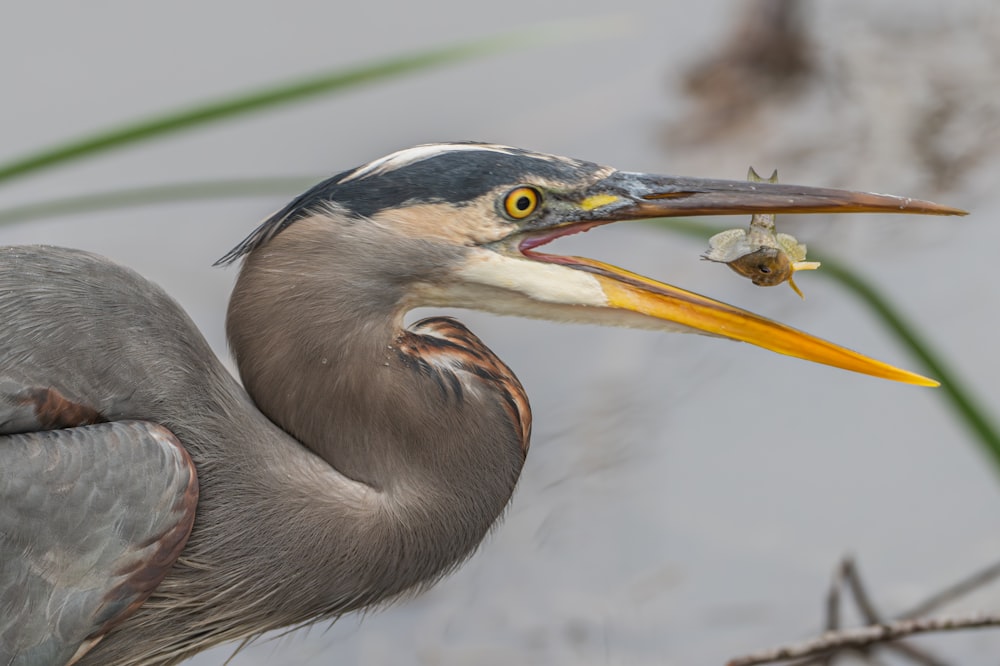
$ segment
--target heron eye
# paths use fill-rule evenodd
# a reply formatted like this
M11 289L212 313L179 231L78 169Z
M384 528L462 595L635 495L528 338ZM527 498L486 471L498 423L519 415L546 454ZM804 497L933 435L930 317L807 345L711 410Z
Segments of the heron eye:
M524 219L536 210L540 201L540 193L535 188L529 187L518 187L507 194L504 200L504 210L509 217L516 220Z

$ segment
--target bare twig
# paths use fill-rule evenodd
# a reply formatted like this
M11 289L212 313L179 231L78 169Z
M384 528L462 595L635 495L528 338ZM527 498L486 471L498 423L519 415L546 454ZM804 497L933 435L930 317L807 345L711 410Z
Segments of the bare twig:
M848 556L843 559L836 569L825 603L826 611L825 634L813 640L763 651L730 661L730 666L750 666L763 663L790 662L788 666L830 666L837 656L851 651L869 657L874 647L892 651L922 666L948 666L945 662L923 649L898 640L913 634L996 626L1000 626L1000 614L978 614L959 617L936 618L919 620L917 618L965 595L1000 577L1000 561L991 565L935 594L888 622L879 613L867 591L855 560ZM841 593L843 589L850 591L862 620L868 626L841 630Z
M861 579L857 565L852 557L845 557L839 569L841 578L850 590L864 621L869 625L881 624L883 620L880 613L876 610L864 584Z
M936 618L906 619L877 625L827 632L817 638L794 645L765 650L729 661L728 666L753 666L774 662L787 661L804 657L821 656L845 649L863 650L874 645L922 633L951 631L1000 626L1000 613L974 613L966 615Z
M848 556L843 559L834 582L834 589L839 589L839 584L846 585L854 599L858 610L862 617L863 622L867 625L882 625L885 621L882 615L876 608L861 577L859 568L853 557ZM879 645L885 649L894 652L921 666L947 666L945 663L924 649L902 642L897 642ZM836 654L832 654L822 660L823 666L831 665ZM869 646L862 652L869 656L873 646ZM808 660L794 666L805 666L811 662ZM897 620L906 618L896 617Z

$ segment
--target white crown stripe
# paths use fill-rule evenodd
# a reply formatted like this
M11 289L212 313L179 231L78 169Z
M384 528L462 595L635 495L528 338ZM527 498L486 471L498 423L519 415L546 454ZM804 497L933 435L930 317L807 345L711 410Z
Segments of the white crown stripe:
M445 153L465 151L486 151L512 155L516 154L513 149L506 146L491 144L474 144L441 143L422 145L398 151L373 161L355 170L339 181L344 183L386 173Z

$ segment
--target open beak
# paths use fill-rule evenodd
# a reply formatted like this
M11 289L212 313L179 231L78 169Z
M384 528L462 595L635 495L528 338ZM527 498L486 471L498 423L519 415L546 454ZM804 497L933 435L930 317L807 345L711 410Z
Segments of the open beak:
M890 365L739 308L590 259L540 253L536 248L554 239L611 222L662 217L756 213L841 213L874 212L944 215L965 215L965 211L921 200L877 194L783 184L669 177L616 171L587 190L572 218L525 226L517 248L525 258L588 272L597 282L606 299L606 307L634 312L697 332L749 343L779 353L885 379L926 386L938 386L936 381Z

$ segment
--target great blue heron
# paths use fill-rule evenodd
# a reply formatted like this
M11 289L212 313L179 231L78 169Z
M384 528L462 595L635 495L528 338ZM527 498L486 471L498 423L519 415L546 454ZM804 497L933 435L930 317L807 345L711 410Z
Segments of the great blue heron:
M532 424L527 398L514 374L462 324L450 318L429 318L404 328L403 315L416 306L456 306L529 317L705 333L876 376L919 384L933 382L731 306L590 259L543 254L538 248L553 239L622 219L751 212L896 212L955 215L962 211L922 201L827 189L627 173L585 162L490 144L455 143L420 146L392 154L318 184L276 213L220 261L244 260L228 310L227 333L246 390L227 372L182 310L163 291L130 270L83 251L40 246L0 249L0 664L171 664L220 642L333 617L432 584L468 557L506 507L524 463Z

